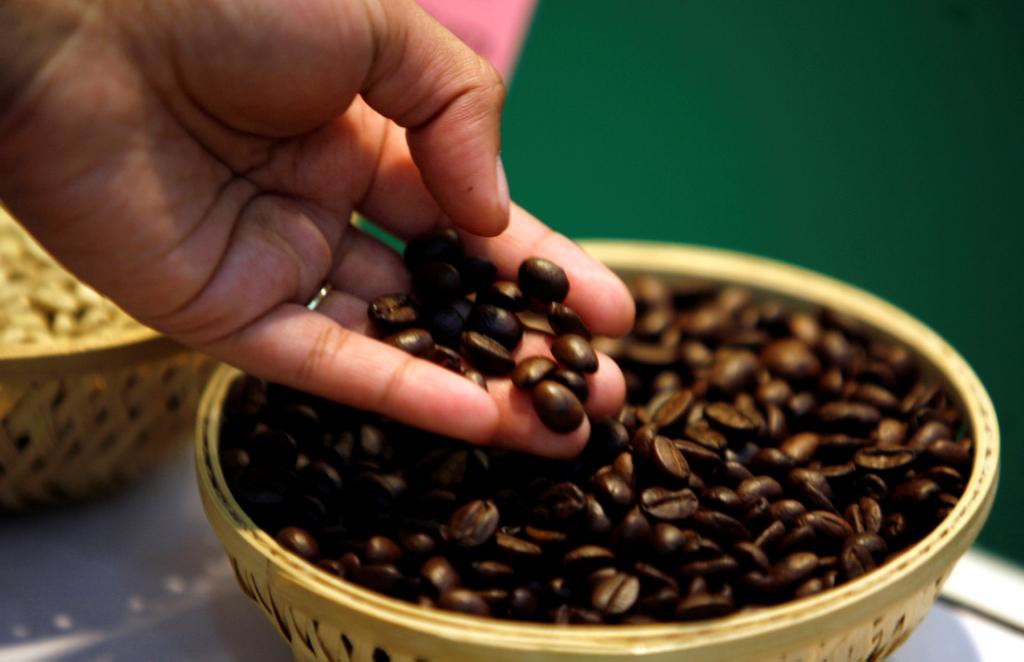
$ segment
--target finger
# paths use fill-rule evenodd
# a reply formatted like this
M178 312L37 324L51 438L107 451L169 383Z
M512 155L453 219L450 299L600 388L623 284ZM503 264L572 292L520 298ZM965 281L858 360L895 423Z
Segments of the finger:
M579 314L595 334L622 336L632 328L635 311L633 299L623 282L610 270L587 254L579 245L548 227L517 205L513 205L509 228L499 236L487 238L463 233L463 241L468 253L486 256L495 263L504 278L514 278L521 263L529 257L544 257L556 263L566 271L571 287L565 303Z
M350 293L366 301L370 301L384 294L409 291L410 285L409 274L401 258L392 248L356 227L348 227L336 251L335 261L336 265L327 280L335 287ZM364 318L366 313L365 306L363 310Z
M327 316L347 329L364 335L368 333L371 325L367 313L368 302L344 291L333 289L326 295L315 309L317 313Z
M413 160L419 167L425 185L451 220L458 226L473 233L490 236L500 233L508 223L509 209L508 185L500 158L500 118L505 96L505 85L495 69L410 0L373 4L370 12L374 41L374 57L361 94L374 109L407 129L406 137Z
M284 304L230 337L202 348L213 355L257 376L317 394L356 407L373 411L426 430L477 443L490 443L499 428L498 409L488 393L464 377L344 327L324 315L294 304Z

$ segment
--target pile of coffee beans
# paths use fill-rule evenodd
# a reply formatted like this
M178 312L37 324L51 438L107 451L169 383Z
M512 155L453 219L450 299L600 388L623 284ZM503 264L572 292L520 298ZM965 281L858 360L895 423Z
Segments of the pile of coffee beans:
M857 321L830 310L806 310L759 298L746 290L640 277L631 284L639 315L633 333L623 340L593 340L620 363L628 382L628 402L615 417L593 421L589 443L577 459L556 461L460 443L251 377L235 383L225 404L221 462L233 494L251 517L284 547L324 571L380 592L425 606L508 619L562 623L641 623L702 619L813 595L872 571L930 532L953 508L970 473L974 450L955 403L902 346L872 337ZM586 366L573 315L552 309L552 318L567 318L554 356L575 372ZM536 390L556 368L551 360L529 359L507 373ZM518 287L508 283L484 290L491 302L520 296ZM389 312L402 326L422 313L397 303ZM456 278L432 265L434 283Z
M511 376L516 387L530 391L537 414L549 429L562 434L577 429L586 417L583 406L590 392L584 374L596 372L599 361L590 343L591 334L577 314L563 302L571 288L565 271L551 261L536 256L523 261L518 271L518 282L498 279L495 265L482 256L466 256L456 231L448 229L427 233L408 242L403 258L412 275L413 294L400 293L382 296L370 303L368 314L375 328L386 343L460 373L486 389L485 376ZM556 337L551 348L558 363L544 357L530 357L516 365L513 354L523 338L525 325L518 315L529 310L543 314Z

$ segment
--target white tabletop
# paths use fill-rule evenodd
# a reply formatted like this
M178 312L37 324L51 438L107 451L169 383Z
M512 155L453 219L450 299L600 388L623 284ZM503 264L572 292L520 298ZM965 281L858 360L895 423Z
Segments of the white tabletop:
M202 512L189 450L185 447L171 461L129 489L94 502L27 517L0 520L0 661L60 660L89 662L150 661L290 660L289 650L259 611L237 588L230 567ZM901 661L1024 661L1024 635L962 608L940 602L892 659ZM977 585L978 564L969 560L957 567L949 586Z

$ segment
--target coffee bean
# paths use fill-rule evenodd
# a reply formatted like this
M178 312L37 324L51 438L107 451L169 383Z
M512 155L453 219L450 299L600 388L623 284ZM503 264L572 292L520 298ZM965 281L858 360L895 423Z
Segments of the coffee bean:
M966 467L971 463L972 451L970 444L955 443L951 441L943 439L939 439L929 443L925 449L927 457L934 462L955 467Z
M442 609L468 614L480 616L489 616L491 612L489 607L486 601L476 593L470 590L461 588L456 588L443 592L437 602L437 606Z
M594 588L591 595L591 603L594 608L605 614L611 614L615 615L622 614L630 610L635 604L640 592L640 584L637 577L624 573L617 573L600 581Z
M788 473L787 480L794 490L803 500L813 508L831 511L835 510L832 503L833 493L831 487L822 473L818 470L803 468L796 468Z
M819 360L805 343L795 338L789 339L781 339L773 342L762 350L761 356L766 365L773 373L787 380L802 381L815 378L822 369Z
M736 408L724 402L716 402L704 407L704 416L712 425L729 437L739 437L750 434L756 429L756 425Z
M817 433L811 432L800 432L788 438L779 445L779 449L791 457L797 464L804 464L810 461L814 456L818 448L821 437Z
M499 513L495 504L491 501L478 499L464 505L454 512L448 524L448 529L451 539L457 544L464 547L476 547L486 542L494 535L499 523Z
M735 607L732 596L706 593L699 593L690 595L680 600L675 609L674 615L676 619L684 621L710 619L726 615L734 611Z
M462 259L458 264L459 275L467 292L479 292L490 286L495 280L497 276L497 270L494 264L487 258L479 256L469 256Z
M519 284L527 295L544 302L560 302L564 300L569 290L569 281L564 271L558 266L552 262L543 258L532 257L525 260L520 266L518 273Z
M592 534L600 536L606 534L612 530L612 523L600 502L592 495L587 495L583 515L585 528Z
M918 507L934 501L941 492L941 487L935 482L927 478L915 478L900 484L893 488L891 498L895 503L909 507Z
M787 533L786 526L780 521L775 521L763 530L754 541L755 545L764 550L773 550L781 545Z
M794 499L781 499L771 504L770 512L773 518L781 522L787 527L792 527L803 514L807 513L806 508L803 503Z
M574 518L581 514L585 507L587 502L585 495L578 486L570 482L561 482L552 486L543 494L542 499L544 510L550 519L556 522L565 522Z
M693 491L687 488L675 491L656 486L645 489L641 494L640 501L643 511L652 517L660 520L675 521L686 519L695 513L698 508L698 500Z
M476 561L470 562L469 567L472 575L481 585L488 586L492 586L498 584L503 584L511 580L515 574L514 568L508 564L497 561L489 560L484 561Z
M474 369L463 367L460 372L468 379L484 390L488 390L488 387L486 379L482 373Z
M526 526L524 529L526 536L539 545L546 547L558 545L565 542L567 538L567 534L561 531L551 530L530 526Z
M462 255L461 241L454 230L449 228L432 231L415 237L406 244L403 257L407 266L413 270L424 263L433 261L456 262Z
M585 402L589 397L589 385L584 376L577 372L564 368L557 368L548 374L545 378L557 382L568 388L581 402Z
M786 475L784 474L794 467L795 463L792 457L778 448L766 447L758 450L752 455L749 461L749 466L750 470L778 476Z
M476 331L469 331L462 334L461 346L463 354L468 357L475 368L486 375L492 375L501 376L509 374L514 369L515 363L508 349L497 341Z
M649 522L639 508L635 507L626 513L626 514L612 533L612 539L617 546L623 548L636 548L644 546L650 538L651 527Z
M875 568L887 551L887 546L883 538L873 533L858 533L845 541L840 558L840 562L843 572L848 579L854 579Z
M881 420L881 415L878 409L870 405L856 402L829 402L819 407L817 413L819 418L824 424L833 428L866 431L874 427Z
M520 342L523 336L523 325L515 314L503 308L491 304L481 303L474 307L466 323L467 328L497 341L503 345L509 350L513 350Z
M734 516L739 515L743 509L743 500L737 492L723 485L715 485L705 490L701 495L701 501L704 505L713 509L721 511Z
M743 501L748 503L754 499L760 497L764 497L771 501L781 498L783 491L781 484L770 476L762 475L743 480L736 489L736 493Z
M278 532L275 539L282 547L303 559L310 562L314 562L320 557L320 548L315 538L307 531L298 527L287 527Z
M666 437L659 435L654 438L651 448L650 458L652 466L664 477L676 481L685 481L689 475L690 471L688 464L682 453L671 440Z
M722 554L711 558L699 560L683 564L678 568L677 572L680 577L693 577L705 579L718 577L735 573L739 567L738 561L729 555Z
M284 432L268 430L264 428L256 431L248 440L246 450L250 457L252 467L264 467L278 470L289 469L295 466L298 455L298 444L292 436Z
M557 433L568 433L578 428L584 420L585 415L584 410L579 400L568 388L557 382L545 379L535 386L532 393L532 399L534 407L540 419L548 428Z
M407 553L413 556L422 557L427 555L434 551L436 544L435 539L426 533L420 531L404 532L400 537L400 544L402 549Z
M774 581L783 586L791 586L802 582L818 569L819 557L811 552L804 551L792 553L773 565L770 572L770 576Z
M596 353L584 337L573 334L565 334L557 337L551 345L551 352L558 361L570 369L583 373L593 373L597 371L598 361Z
M409 296L404 294L393 294L379 297L371 302L368 309L368 316L378 330L384 333L391 333L406 328L417 325L420 320L419 310Z
M625 425L616 419L609 418L591 421L591 432L585 452L590 456L601 459L614 457L628 448L630 439L629 433Z
M653 422L662 434L674 434L683 430L686 424L689 411L694 399L692 392L688 390L679 390L672 393L654 413Z
M449 263L440 261L425 262L415 269L413 276L414 291L419 300L427 304L435 305L444 304L450 302L462 294L463 288L461 277L457 269Z
M797 519L797 526L807 525L813 529L818 539L838 543L853 535L854 531L850 524L840 516L831 511L811 511Z
M461 580L457 572L448 559L442 556L434 556L422 564L420 575L434 591L438 596L458 586Z
M519 562L526 561L532 561L541 558L543 554L543 550L538 545L518 537L500 531L495 534L495 547L503 556L511 560Z
M856 400L873 406L880 410L887 411L892 411L898 409L900 401L892 392L879 385L870 383L858 384L851 397Z
M615 561L615 555L610 549L597 545L582 545L567 552L562 559L562 567L566 573L580 576L589 574L600 568L613 566Z
M546 357L540 356L534 356L522 360L516 366L512 373L511 379L515 386L522 389L531 389L542 380L557 367L554 361Z
M498 280L486 289L480 292L478 296L478 303L491 304L514 313L524 311L527 306L527 299L518 285L511 281L502 281Z
M693 521L696 527L717 540L728 542L751 539L750 531L738 520L724 513L700 508L693 516Z
M444 305L439 307L429 309L421 314L421 323L430 333L436 343L453 348L457 348L467 320L454 305Z
M423 358L449 370L455 372L463 373L462 358L459 353L448 347L435 344L422 355Z
M363 554L365 562L369 564L395 564L402 558L403 554L401 549L398 544L391 539L384 536L376 535L371 537L367 540Z
M409 328L391 335L384 338L383 342L415 356L423 356L434 347L434 342L432 336L426 329L418 328Z
M633 490L629 483L620 475L614 472L610 466L607 471L595 476L592 480L597 497L604 503L614 508L620 508L630 505L633 499Z
M755 380L758 367L757 357L749 350L722 350L717 353L710 372L710 384L718 392L724 395L733 395L741 390L749 387Z
M378 565L363 565L356 568L350 573L346 574L347 578L369 589L382 593L391 594L397 590L404 578L401 572L394 565L386 564Z
M787 407L793 416L798 419L804 418L814 411L817 405L816 399L813 393L804 391L792 395L786 404Z
M915 460L915 454L908 449L896 447L890 448L870 447L858 451L854 457L854 462L858 468L867 471L872 471L880 473L898 472L906 469Z
M556 335L562 335L571 334L580 336L589 341L592 337L590 330L575 311L571 308L562 303L552 303L547 310L547 319L549 324Z

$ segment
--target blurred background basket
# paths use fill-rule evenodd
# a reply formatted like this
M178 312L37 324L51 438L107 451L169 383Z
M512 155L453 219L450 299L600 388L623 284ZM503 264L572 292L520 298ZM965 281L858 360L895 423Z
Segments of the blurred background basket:
M14 510L84 498L127 481L185 442L193 424L199 394L213 366L213 360L185 348L134 321L66 273L23 233L0 207L0 302L0 456L0 510ZM62 287L48 290L56 299L48 311L52 324L76 319L75 314L102 313L89 321L88 332L76 333L35 328L30 335L16 325L16 317L25 312L36 288L51 285L60 280ZM71 310L76 296L85 301L77 312Z
M216 372L203 396L197 433L197 469L203 506L233 565L240 586L290 645L296 659L366 662L458 661L603 660L631 659L658 660L881 660L898 647L925 616L957 560L975 540L991 508L997 484L999 433L991 401L976 376L956 351L924 325L889 304L856 288L805 270L751 256L695 247L622 242L585 242L587 250L623 275L654 274L670 280L695 277L721 284L737 284L799 306L832 306L858 319L879 336L905 344L917 353L922 370L940 380L960 404L977 451L974 466L963 495L948 517L925 538L879 568L855 580L812 597L697 623L624 626L553 626L479 618L419 607L377 594L318 570L282 548L247 516L230 493L218 460L222 405L239 371L224 367Z

